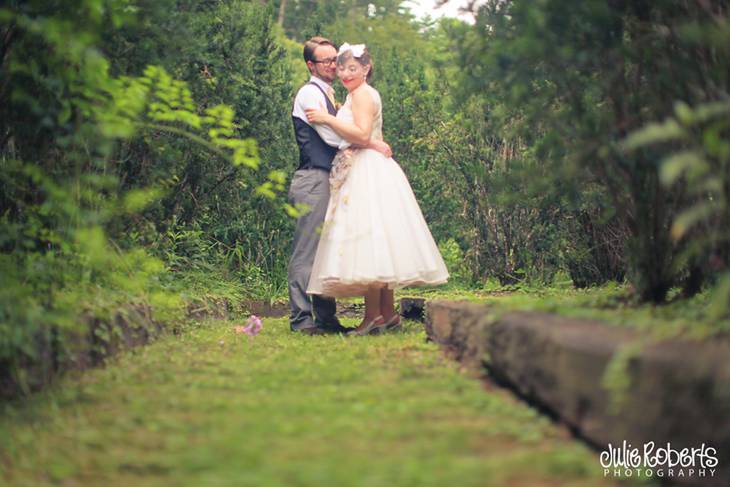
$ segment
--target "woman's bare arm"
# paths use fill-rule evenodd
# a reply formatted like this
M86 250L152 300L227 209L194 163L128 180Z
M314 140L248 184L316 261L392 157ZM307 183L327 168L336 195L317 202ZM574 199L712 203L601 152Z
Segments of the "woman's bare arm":
M376 111L376 107L372 97L368 94L364 88L354 90L351 94L352 98L352 108L354 123L346 122L334 116L323 110L306 110L309 123L323 123L328 125L339 135L350 143L362 146L368 146L370 142L370 136Z

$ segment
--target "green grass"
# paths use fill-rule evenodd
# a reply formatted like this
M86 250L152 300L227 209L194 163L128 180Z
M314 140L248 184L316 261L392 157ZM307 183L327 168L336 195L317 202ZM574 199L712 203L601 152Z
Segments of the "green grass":
M603 478L597 455L502 389L491 389L460 371L457 364L445 358L434 344L427 343L420 325L409 322L404 333L352 339L334 336L304 337L290 333L285 319L265 319L263 334L252 338L232 333L233 322L205 322L113 359L107 366L64 379L47 391L0 409L0 484L15 486L117 486L373 486L592 486L615 485Z
M730 318L716 320L708 317L708 306L711 296L707 291L689 299L677 299L671 293L669 303L664 305L640 304L636 302L627 286L610 284L605 286L583 289L575 289L571 287L555 288L512 288L481 290L455 289L441 290L437 288L424 290L400 291L398 296L419 296L431 300L443 299L454 300L463 300L488 304L503 310L519 310L547 312L574 317L599 320L612 325L626 327L656 339L678 337L705 339L730 334Z

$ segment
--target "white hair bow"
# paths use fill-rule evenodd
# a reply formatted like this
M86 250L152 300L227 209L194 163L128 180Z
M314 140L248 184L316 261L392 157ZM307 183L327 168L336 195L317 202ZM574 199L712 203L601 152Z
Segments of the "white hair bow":
M338 55L340 55L349 50L352 52L355 58L360 58L363 56L366 45L364 44L351 45L347 43L343 43L339 48Z

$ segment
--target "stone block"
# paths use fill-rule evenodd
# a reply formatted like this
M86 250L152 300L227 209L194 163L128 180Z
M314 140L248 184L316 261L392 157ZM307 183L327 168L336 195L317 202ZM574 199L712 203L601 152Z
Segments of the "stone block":
M727 340L701 341L651 341L624 328L610 326L596 321L570 318L535 312L508 312L499 314L487 306L472 303L434 302L427 306L426 330L431 339L441 344L456 358L473 368L484 368L493 378L509 387L528 401L548 411L597 448L604 449L608 444L619 445L625 440L636 446L652 442L662 446L669 443L676 449L706 445L718 449L719 466L715 477L703 479L701 485L726 485L730 476L730 344ZM605 386L606 371L617 353L627 353L624 368L627 384L620 397Z
M424 321L426 300L422 298L405 297L400 299L400 303L399 312L401 316L407 319L412 319L420 321Z

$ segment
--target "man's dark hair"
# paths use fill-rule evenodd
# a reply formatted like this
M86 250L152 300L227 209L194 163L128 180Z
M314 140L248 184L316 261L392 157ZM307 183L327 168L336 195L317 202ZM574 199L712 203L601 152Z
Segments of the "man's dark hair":
M314 52L317 47L323 45L329 45L336 49L338 48L332 41L326 38L318 36L315 36L305 42L303 50L303 55L305 62L310 61L314 62L316 60L314 56Z

